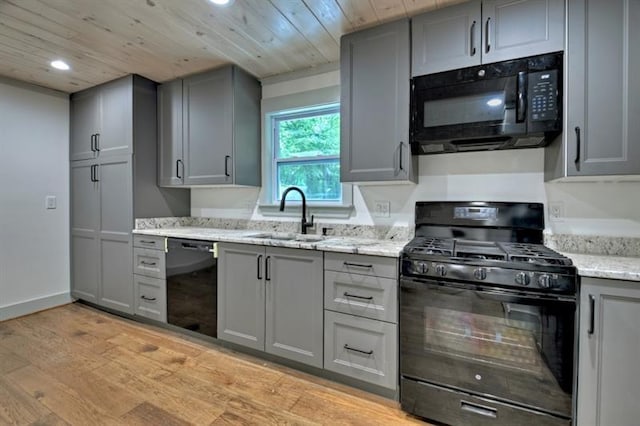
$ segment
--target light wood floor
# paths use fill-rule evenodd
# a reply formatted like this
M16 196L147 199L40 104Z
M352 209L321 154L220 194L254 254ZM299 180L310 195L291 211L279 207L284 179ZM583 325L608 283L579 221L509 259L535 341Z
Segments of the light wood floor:
M395 402L245 355L236 353L196 339L185 339L174 333L126 320L77 304L69 305L0 323L0 424L81 425L123 424L128 425L311 424L393 425L422 423L401 411Z

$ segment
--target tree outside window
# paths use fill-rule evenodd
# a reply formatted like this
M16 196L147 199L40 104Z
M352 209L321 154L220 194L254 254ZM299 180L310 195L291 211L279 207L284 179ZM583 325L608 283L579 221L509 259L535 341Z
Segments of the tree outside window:
M323 108L296 112L279 114L272 117L274 137L274 165L273 169L274 199L276 203L280 201L283 191L290 186L296 186L303 190L308 201L335 202L339 204L342 200L342 193L340 181L340 166L339 162L340 146L340 117L338 105L331 105ZM290 193L291 200L300 199L298 193Z

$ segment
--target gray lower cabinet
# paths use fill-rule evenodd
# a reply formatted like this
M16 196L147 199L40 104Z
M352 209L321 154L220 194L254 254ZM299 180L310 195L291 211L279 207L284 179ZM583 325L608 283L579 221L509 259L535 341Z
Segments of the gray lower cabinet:
M166 253L165 249L166 237L134 235L133 261L134 273L133 277L134 297L134 314L140 316L167 323L167 290L165 273Z
M412 19L412 76L416 76L484 64L564 50L564 0L559 0L476 0L419 15Z
M562 143L547 147L545 153L545 180L575 176L598 176L640 174L640 119L640 62L640 28L635 24L640 14L640 3L633 0L619 0L604 2L596 0L568 0L567 47L565 54L567 58L566 101L567 109L564 133Z
M323 259L322 252L307 250L224 243L218 243L218 338L320 368L323 364Z
M158 185L171 187L228 184L259 186L261 181L260 109L261 91L260 82L236 66L227 66L166 83L160 86L158 98L159 151L158 164Z
M640 288L636 282L590 278L582 278L580 294L580 321L577 405L577 425L584 426L636 425L640 416L640 406L637 401L640 390L640 371L637 366L640 347Z
M100 138L91 140L94 158L70 162L71 226L71 292L74 297L125 313L134 314L133 243L132 232L135 218L186 215L189 210L189 194L181 191L158 188L156 184L156 163L147 159L156 157L156 84L139 76L129 76L89 90L100 94ZM72 127L88 116L82 113L86 92L71 98ZM72 138L72 152L79 146Z
M341 182L390 181L417 182L417 157L412 156L409 146L410 60L409 20L404 19L346 35L341 38L341 58L340 62L341 80Z
M324 369L396 391L398 384L398 273L398 259L394 258L327 252L325 256L324 339Z

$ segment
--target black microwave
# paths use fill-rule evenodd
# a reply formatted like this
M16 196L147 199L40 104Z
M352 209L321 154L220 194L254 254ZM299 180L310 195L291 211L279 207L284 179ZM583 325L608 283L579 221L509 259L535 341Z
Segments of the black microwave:
M411 102L411 142L412 152L419 155L452 152L538 147L550 144L562 131L562 70L563 56L560 52L414 77L412 81Z

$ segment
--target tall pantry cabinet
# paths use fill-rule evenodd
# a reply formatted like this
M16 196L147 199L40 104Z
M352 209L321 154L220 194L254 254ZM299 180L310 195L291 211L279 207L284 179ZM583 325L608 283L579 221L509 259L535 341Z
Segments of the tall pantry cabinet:
M156 187L156 83L136 75L131 75L114 81L73 94L71 98L70 182L71 188L71 276L72 296L120 312L132 314L134 296L132 254L132 231L135 218L189 215L190 192Z

